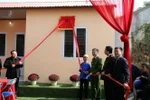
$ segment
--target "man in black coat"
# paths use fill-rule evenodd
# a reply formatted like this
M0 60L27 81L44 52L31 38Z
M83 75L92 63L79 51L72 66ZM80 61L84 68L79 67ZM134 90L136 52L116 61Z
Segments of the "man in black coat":
M105 74L111 76L113 67L115 63L115 59L112 54L112 50L113 50L111 46L106 46L104 53L108 56L107 57L105 60L104 65L102 71L101 75L102 73L101 79L105 80L104 81L104 86L105 96L106 100L112 100L113 96L112 92L113 94L112 85L112 81L107 77L103 75Z
M16 94L18 91L18 87L20 74L21 72L20 68L24 67L23 66L23 63L19 60L22 60L18 57L17 56L17 52L14 50L13 50L9 53L11 53L11 57L7 58L6 59L4 63L4 67L7 68L6 75L7 79L12 79L17 78L16 85L15 83Z
M130 74L127 60L122 56L123 50L121 47L116 47L115 50L115 55L116 59L115 64L113 68L112 77L113 78L119 82L125 85L125 86L129 86L128 85ZM123 87L118 84L114 82L113 83L114 99L111 100L124 100L124 88L126 87Z

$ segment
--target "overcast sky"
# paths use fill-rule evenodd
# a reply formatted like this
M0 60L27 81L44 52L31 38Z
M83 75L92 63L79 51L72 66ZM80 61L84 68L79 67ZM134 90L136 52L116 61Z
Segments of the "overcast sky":
M55 2L60 1L87 1L85 0L0 0L0 2L47 2L51 1ZM150 1L150 0L135 0L135 4L134 9L137 9L138 7L142 7L144 2L146 1Z

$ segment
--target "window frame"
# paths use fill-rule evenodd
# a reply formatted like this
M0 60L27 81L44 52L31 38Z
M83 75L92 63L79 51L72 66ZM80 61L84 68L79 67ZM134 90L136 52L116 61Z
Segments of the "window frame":
M0 32L0 34L5 34L5 51L4 56L0 56L0 58L5 58L7 53L7 32Z
M63 31L63 35L62 44L62 50L63 48L62 53L64 55L62 55L64 59L77 59L78 57L76 57L76 47L74 39L73 40L73 57L65 57L64 53L65 51L64 52L65 44L65 31ZM84 28L86 32L85 35L86 33L85 42L85 54L89 51L87 50L88 46L88 40L87 42L88 38L88 33L87 29L88 31L87 27L75 27L75 32L77 32L77 29L81 29ZM84 57L79 57L81 58L82 58ZM76 34L77 36L77 33Z
M17 50L16 46L17 40L17 35L24 35L25 38L25 32L16 32L15 35L15 46L14 44L15 48L14 46L15 49L13 50ZM25 55L25 43L24 45L24 55ZM17 56L21 58L25 56L23 56ZM24 40L25 42L25 39Z

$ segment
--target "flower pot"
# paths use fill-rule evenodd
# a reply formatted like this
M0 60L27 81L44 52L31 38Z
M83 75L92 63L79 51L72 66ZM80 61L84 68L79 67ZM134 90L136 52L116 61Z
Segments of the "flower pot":
M31 81L31 85L36 85L37 83L37 81Z
M51 81L51 85L54 86L56 86L57 85L57 81Z
M72 85L76 87L79 86L79 81L75 82L72 82Z

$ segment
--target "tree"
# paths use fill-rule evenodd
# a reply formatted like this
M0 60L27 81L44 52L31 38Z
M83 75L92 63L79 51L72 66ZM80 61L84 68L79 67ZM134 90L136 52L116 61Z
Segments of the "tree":
M144 53L150 53L150 23L146 23L142 25L139 30L137 34L142 34L145 36L138 38L140 39L135 39L135 37L132 37L132 54L131 52L132 59L132 63L137 64L135 65L140 66L143 61L144 63Z
M145 1L144 4L145 7L150 5L150 1Z

